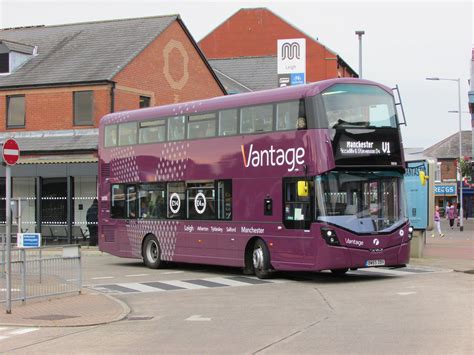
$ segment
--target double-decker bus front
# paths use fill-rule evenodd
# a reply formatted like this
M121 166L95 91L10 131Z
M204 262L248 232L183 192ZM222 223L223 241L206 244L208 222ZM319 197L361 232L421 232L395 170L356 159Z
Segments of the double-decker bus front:
M311 231L320 237L317 242L316 269L330 269L336 273L344 273L350 268L358 268L376 266L401 266L409 261L409 242L411 238L411 229L407 221L403 181L404 167L403 150L394 100L391 91L385 87L366 82L361 84L353 83L336 84L329 87L313 98L317 102L312 106L319 108L315 115L320 124L327 127L331 141L334 163L334 168L311 179L308 185L311 192L309 196L314 206L314 223Z

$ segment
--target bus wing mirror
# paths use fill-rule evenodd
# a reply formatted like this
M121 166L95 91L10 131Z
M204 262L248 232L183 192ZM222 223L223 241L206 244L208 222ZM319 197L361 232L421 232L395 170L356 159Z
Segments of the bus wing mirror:
M306 197L309 195L308 186L308 182L306 181L298 181L297 184L297 189L298 197Z

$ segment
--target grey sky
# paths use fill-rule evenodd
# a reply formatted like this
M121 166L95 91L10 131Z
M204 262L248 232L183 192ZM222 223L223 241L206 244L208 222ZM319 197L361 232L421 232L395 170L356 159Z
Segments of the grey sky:
M0 28L45 24L46 25L135 17L175 14L180 15L197 42L241 8L267 7L293 25L339 54L354 70L358 71L358 40L354 32L358 30L366 30L363 39L363 70L364 78L380 82L391 87L399 85L405 110L408 127L402 129L405 147L428 147L458 131L458 115L447 111L458 110L458 98L457 83L448 81L426 81L425 77L462 78L461 93L462 111L467 111L473 29L473 7L471 1L395 1L255 1L223 0L214 2L194 0L188 1L153 1L133 0L121 2L102 0L92 2L63 0L57 2L0 0ZM471 129L470 114L463 113L462 118L462 129Z

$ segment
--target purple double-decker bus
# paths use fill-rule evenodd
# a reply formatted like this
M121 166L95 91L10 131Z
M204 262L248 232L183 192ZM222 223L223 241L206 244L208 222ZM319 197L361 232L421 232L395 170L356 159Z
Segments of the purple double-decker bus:
M148 267L158 268L169 261L242 267L245 273L254 273L261 279L279 270L310 271L330 270L336 274L344 274L347 270L375 266L400 266L408 263L410 234L406 212L403 183L404 165L402 144L394 97L390 88L367 80L345 78L322 81L316 83L109 114L100 121L99 148L99 250L121 257L142 258Z

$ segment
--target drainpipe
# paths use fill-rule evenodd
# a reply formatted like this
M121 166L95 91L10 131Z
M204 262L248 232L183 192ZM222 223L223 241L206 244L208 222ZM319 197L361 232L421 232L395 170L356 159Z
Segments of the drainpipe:
M113 113L114 111L115 93L115 82L112 82L110 92L110 113Z

